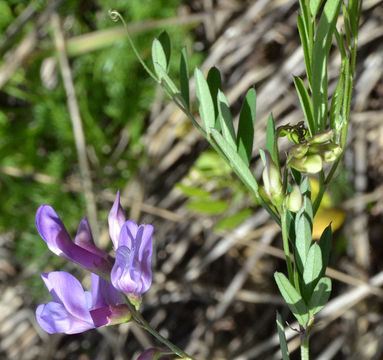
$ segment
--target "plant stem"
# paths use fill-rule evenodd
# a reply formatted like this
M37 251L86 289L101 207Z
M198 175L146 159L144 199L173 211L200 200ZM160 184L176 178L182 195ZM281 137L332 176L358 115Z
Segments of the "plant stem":
M315 215L318 210L323 197L324 193L326 189L324 174L323 170L322 170L319 175L319 190L315 200L313 204L313 216L315 216Z
M306 330L302 335L301 338L301 360L309 360L309 335Z
M192 357L179 348L161 335L154 329L148 323L136 309L134 305L129 301L127 297L125 297L127 304L129 307L135 322L147 331L176 354L177 355L181 358L187 360L196 360L196 359Z
M289 242L288 232L286 218L287 213L284 208L283 210L282 208L281 215L281 225L283 242L283 246L286 259L287 268L288 272L288 277L291 284L294 284L293 270L291 261L290 257Z

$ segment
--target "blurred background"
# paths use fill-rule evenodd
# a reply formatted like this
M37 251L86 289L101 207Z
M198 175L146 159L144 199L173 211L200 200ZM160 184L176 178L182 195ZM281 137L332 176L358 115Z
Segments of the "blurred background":
M50 253L35 229L34 216L39 204L51 204L61 217L71 235L75 234L82 216L88 215L97 244L104 249L111 249L107 226L107 216L119 187L122 193L122 203L129 218L154 225L154 232L153 286L144 296L143 315L162 334L199 359L279 359L275 320L276 309L294 327L293 321L277 290L273 277L274 270L285 271L279 229L213 151L144 71L132 52L121 24L110 21L108 10L115 7L124 17L140 53L149 65L152 39L166 29L172 41L171 75L178 80L180 50L185 47L189 56L190 74L197 65L205 71L216 65L223 75L223 86L236 117L246 90L253 86L257 92L257 116L252 169L259 179L262 169L258 149L265 146L266 117L272 112L278 126L303 120L292 77L304 73L304 63L296 25L298 0L103 0L36 0L28 1L0 0L0 242L0 359L135 359L143 349L159 344L135 324L126 324L70 336L45 334L35 323L35 306L51 298L40 277L40 273L55 270L68 270L89 287L89 276L73 264L66 262ZM383 359L383 224L383 8L381 0L365 0L361 25L358 58L348 145L343 161L315 219L314 238L331 222L335 228L329 274L334 280L330 303L318 316L311 344L314 359ZM334 88L340 64L338 53L333 49L329 67L330 93ZM299 358L299 335L289 328L288 335L293 360ZM314 194L317 186L315 176L311 181ZM286 151L288 144L281 142L281 151Z

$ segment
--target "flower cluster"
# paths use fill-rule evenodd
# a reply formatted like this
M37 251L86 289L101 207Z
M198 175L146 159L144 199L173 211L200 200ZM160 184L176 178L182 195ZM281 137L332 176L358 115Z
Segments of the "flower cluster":
M51 206L47 205L40 206L36 214L36 225L39 233L51 251L57 255L82 266L91 272L92 286L91 292L84 291L79 281L69 273L59 271L41 275L44 282L52 296L53 302L39 305L36 311L36 318L42 329L49 333L63 333L72 334L81 332L97 327L129 321L132 317L128 305L124 303L121 293L125 294L137 308L141 301L141 296L149 289L152 279L151 264L153 227L147 224L138 226L133 220L126 220L121 204L119 191L108 217L109 231L116 255L115 259L104 251L96 247L86 217L81 220L74 242L59 217Z
M306 142L295 145L289 152L288 163L291 167L301 172L315 174L322 170L323 162L329 163L337 160L342 152L341 147L333 142L332 141L334 134L333 130L329 129L330 130L325 130L315 135L306 141Z

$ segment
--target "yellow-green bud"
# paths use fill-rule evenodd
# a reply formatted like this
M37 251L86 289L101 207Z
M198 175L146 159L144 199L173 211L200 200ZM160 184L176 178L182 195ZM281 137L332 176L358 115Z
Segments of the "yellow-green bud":
M289 165L295 169L301 172L315 174L313 173L317 173L322 170L322 159L320 155L314 154L313 155L309 155L299 159L297 158L291 158L289 162Z
M331 162L336 161L340 154L341 154L342 150L340 146L335 144L330 144L331 146L325 151L321 154L322 156L323 161L327 162Z
M291 192L286 196L285 200L285 204L287 209L293 212L297 212L301 209L302 205L302 195L299 186L295 185L294 186L292 192Z
M265 151L265 155L266 165L264 170L262 174L264 185L264 189L267 195L271 201L274 205L281 205L283 198L283 189L280 172L277 166L272 160L270 155L268 151Z
M325 130L318 133L309 139L308 138L308 143L311 144L321 144L325 143L329 141L333 138L334 133L332 129L327 129L329 130Z
M306 154L309 148L310 147L306 144L297 144L291 148L289 152L290 156L297 158L303 158Z

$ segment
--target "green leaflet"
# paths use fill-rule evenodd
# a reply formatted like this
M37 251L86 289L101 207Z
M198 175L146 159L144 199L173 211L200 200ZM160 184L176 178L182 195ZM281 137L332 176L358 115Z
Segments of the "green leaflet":
M236 137L231 114L229 105L227 100L224 94L221 90L218 90L217 102L218 106L218 117L220 124L221 131L223 136L234 149L236 146Z
M189 74L188 59L187 55L186 50L187 49L183 48L181 53L180 62L180 80L181 96L184 102L184 104L187 110L191 109L190 108L190 104L189 85Z
M268 118L266 133L266 148L269 152L271 157L275 164L279 167L279 157L277 145L275 137L275 123L272 114L270 114Z
M287 343L285 335L284 328L281 316L278 311L277 314L277 318L276 318L278 333L280 342L280 346L282 354L282 359L285 360L290 360Z
M161 43L158 39L154 39L152 45L152 59L155 72L159 79L160 80L164 79L163 78L163 72L165 71L166 74L167 64L166 55Z
M328 300L331 293L332 286L331 279L326 277L322 277L317 284L314 289L313 294L309 303L309 311L311 315L313 315L317 313L324 307Z
M320 7L323 0L311 0L309 1L310 5L310 11L313 18L315 18L316 15ZM329 0L331 1L333 0Z
M216 120L215 128L220 131L221 130L220 125L218 118L219 109L218 108L218 102L217 98L219 89L220 90L222 90L222 86L221 75L219 71L216 67L212 67L209 71L207 77L207 81L211 96L213 101L214 107L215 118Z
M307 75L309 83L310 85L312 82L312 77L311 64L312 64L310 51L308 34L307 33L302 15L298 14L297 19L297 25L302 45L302 47L304 55L305 62Z
M222 136L217 130L211 128L211 133L219 148L223 153L230 163L230 165L235 172L240 178L243 182L254 194L258 196L258 184L247 165L238 154L235 148L232 147Z
M248 218L252 213L253 212L249 209L244 209L234 214L220 219L217 223L214 229L217 231L222 230L231 230L236 227Z
M208 137L210 136L211 129L214 128L215 122L215 114L213 101L210 92L209 87L201 71L196 67L194 74L196 86L196 94L199 101L199 111L203 125Z
M225 201L213 200L209 199L207 200L193 200L188 202L187 205L188 210L196 211L197 212L203 214L215 215L220 214L226 211L228 207L228 205Z
M302 182L301 187L301 191L303 198L303 204L301 210L296 214L295 221L295 259L297 267L300 273L303 274L304 267L312 240L313 213L311 200L310 198L311 194L310 185L308 178L306 177Z
M310 135L313 135L315 131L314 117L313 113L313 109L311 99L306 88L302 79L298 77L294 77L294 82L299 98L301 105L303 109L307 125L308 124Z
M166 61L167 66L165 68L167 73L169 70L169 68L171 56L171 43L170 38L167 32L166 31L162 31L158 38L158 39L162 46L164 53L165 53Z
M314 243L309 249L304 267L303 276L304 285L302 291L304 298L308 304L309 300L310 301L314 287L318 281L323 269L322 254L321 250L318 244Z
M186 196L188 197L203 198L208 198L210 197L210 193L207 191L199 187L194 186L190 186L184 185L180 183L178 183L174 186L177 188Z
M247 93L240 112L239 121L238 127L237 140L236 140L238 153L246 164L249 165L250 163L253 148L254 132L254 126L256 115L256 92L252 87Z
M318 244L321 249L323 268L320 276L324 276L329 260L332 237L332 235L331 224L326 227L321 236L318 242Z
M325 129L327 116L327 64L327 59L332 40L332 39L342 0L327 0L320 18L314 42L312 65L312 85L313 103L314 119L316 127L316 132Z
M282 296L288 305L290 309L298 321L300 325L305 326L308 321L308 310L306 305L302 298L297 291L291 284L287 278L284 274L279 272L275 272L274 276L279 289Z
M335 90L331 101L330 114L330 128L334 130L335 130L336 134L341 129L343 121L340 115L341 110L343 102L344 80L344 74L343 69L338 80L337 85Z

